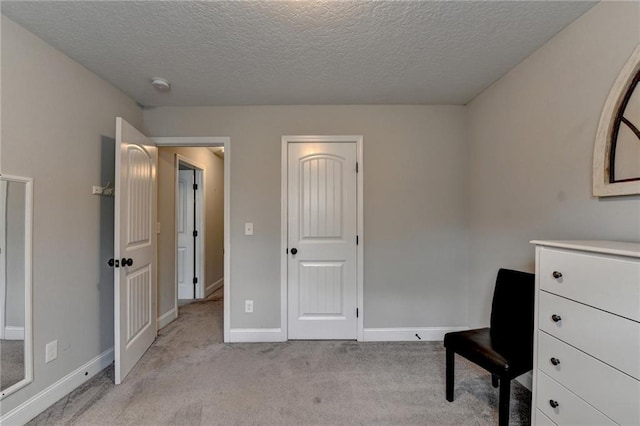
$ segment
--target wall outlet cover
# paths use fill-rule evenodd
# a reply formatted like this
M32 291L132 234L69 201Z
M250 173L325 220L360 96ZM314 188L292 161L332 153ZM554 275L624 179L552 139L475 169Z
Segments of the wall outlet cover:
M54 341L47 343L45 350L45 362L48 363L56 359L58 355L58 342L59 341L55 340Z

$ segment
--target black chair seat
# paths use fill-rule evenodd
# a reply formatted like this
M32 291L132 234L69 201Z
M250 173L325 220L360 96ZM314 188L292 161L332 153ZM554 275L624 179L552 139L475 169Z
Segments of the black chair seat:
M517 352L512 356L506 356L500 353L492 344L490 328L484 328L445 334L444 346L483 368L491 373L505 378L512 379L532 369L532 356L523 355Z
M496 280L490 322L490 327L445 334L444 343L446 350L446 399L451 402L454 400L454 369L456 353L490 372L492 376L492 383L494 387L500 386L499 393L499 426L507 426L509 418L510 386L512 379L532 369L533 359L533 332L535 275L528 273L500 268Z

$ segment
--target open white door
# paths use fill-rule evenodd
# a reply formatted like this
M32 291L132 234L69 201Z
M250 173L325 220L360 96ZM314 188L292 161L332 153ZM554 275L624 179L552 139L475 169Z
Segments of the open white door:
M194 279L196 277L195 270L195 240L194 231L196 230L194 212L194 186L195 182L193 170L179 170L178 177L178 195L177 236L177 261L178 299L196 299L196 291Z
M156 255L157 251L156 230L156 220L157 214L156 197L157 187L156 183L157 149L153 142L119 116L116 120L115 200L114 259L115 272L114 277L115 292L114 305L115 352L115 382L119 385L153 342L157 334L156 293L157 289L156 274Z

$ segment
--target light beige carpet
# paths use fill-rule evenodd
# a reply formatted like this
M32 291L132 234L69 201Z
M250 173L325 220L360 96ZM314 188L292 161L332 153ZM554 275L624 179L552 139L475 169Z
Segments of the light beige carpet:
M457 368L455 402L445 401L444 376L445 357L441 342L364 343L331 341L248 344L222 344L222 300L191 303L181 308L178 320L161 330L157 340L121 385L113 386L113 368L108 368L34 419L32 425L68 424L74 425L493 425L497 423L497 389L492 388L489 374L460 358L456 358ZM511 425L530 424L530 393L515 381L512 386Z

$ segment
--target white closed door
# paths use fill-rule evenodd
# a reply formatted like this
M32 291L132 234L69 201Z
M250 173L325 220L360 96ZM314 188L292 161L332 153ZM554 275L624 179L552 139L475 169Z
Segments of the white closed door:
M193 234L195 230L194 205L195 200L193 186L195 183L193 170L179 170L178 183L178 191L177 244L177 257L178 269L177 273L178 287L178 299L195 299L194 268L194 243L195 239Z
M356 272L357 202L357 150L356 143L301 143L289 142L288 147L288 339L357 339L357 289Z
M119 385L153 342L157 336L156 281L156 183L157 149L152 142L136 129L124 120L118 117L116 121L115 202L115 228L114 232L115 264L114 283L115 287L114 310L115 348L115 382Z

